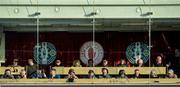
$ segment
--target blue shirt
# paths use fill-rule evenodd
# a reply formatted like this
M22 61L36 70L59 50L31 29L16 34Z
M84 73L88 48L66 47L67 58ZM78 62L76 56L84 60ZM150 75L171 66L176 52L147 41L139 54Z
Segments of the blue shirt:
M60 79L62 77L59 75L55 75L55 77L51 77L53 76L51 75L50 74L48 78L50 79L54 78L55 79Z

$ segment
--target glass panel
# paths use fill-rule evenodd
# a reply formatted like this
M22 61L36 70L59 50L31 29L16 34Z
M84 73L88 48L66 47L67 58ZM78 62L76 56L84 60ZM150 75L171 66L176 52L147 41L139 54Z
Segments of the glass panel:
M179 84L179 79L175 79L180 75L180 50L179 43L180 45L179 34L179 19L169 18L162 18L158 16L158 12L153 15L152 8L159 6L158 4L154 4L151 7L151 1L143 0L138 4L117 4L95 4L95 0L91 1L87 0L89 4L81 5L82 4L58 5L54 6L46 4L39 6L38 1L36 3L31 1L31 5L37 7L33 10L34 14L29 14L27 19L22 18L14 19L0 19L0 65L1 63L0 72L0 84L7 84L11 83L16 84L35 84L52 85L56 84L61 85L81 85L85 86L96 85L124 85L128 86L136 84L145 85L152 85L156 84L164 85L164 83ZM64 18L58 14L57 18L49 16L46 19L40 11L44 11L44 6L55 8L55 12L59 12L61 6L66 8L73 7L77 8L81 6L84 13L82 17L72 16L73 18ZM116 16L107 12L106 6L109 8L119 8L119 7L136 9L137 13L127 16L128 18L122 18L122 15ZM17 8L14 13L18 16L19 9ZM167 4L159 4L162 6L166 6ZM103 9L101 15L101 6Z

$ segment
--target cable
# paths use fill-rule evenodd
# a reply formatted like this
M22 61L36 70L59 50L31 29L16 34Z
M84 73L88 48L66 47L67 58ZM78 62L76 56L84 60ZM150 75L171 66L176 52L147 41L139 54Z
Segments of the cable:
M150 16L149 15L148 26L149 30L148 28L149 40L149 69L150 71L151 63L151 25L152 21ZM150 73L149 75L149 80L150 78Z
M93 49L94 51L95 43L95 15L93 15ZM94 5L94 1L96 0L93 0L93 12L95 12ZM93 56L94 58L94 53Z
M93 15L93 60L95 56L94 57L95 53L94 55L95 47L95 23L96 19L95 21L95 15ZM95 0L93 0L93 12L94 14L95 10L94 6ZM93 72L94 70L94 59L93 61ZM94 84L93 86L95 86ZM93 80L94 80L94 79L93 78Z
M148 6L149 10L149 12L147 12L145 16L148 16L148 30L149 42L148 40L149 44L148 42L149 48L149 71L152 71L150 70L151 68L151 34L152 28L151 30L152 26L151 27L152 23L152 20L151 15L154 13L151 12L151 8L152 7ZM151 80L150 76L150 72L149 75L149 84L150 82L150 78ZM144 4L146 4L145 1L146 0L143 0ZM151 2L151 0L149 0L149 5ZM150 84L149 85L150 87Z
M151 15L150 14L148 20L149 18L148 23L149 32L148 30L149 34L149 69L150 71L151 63L151 32L152 28L151 30L152 26L151 27L152 23ZM151 7L148 6L149 10L150 13L151 11ZM150 80L150 73L149 75L149 82ZM149 3L151 3L151 0L150 1Z
M37 25L37 30L36 34L37 36L36 40L37 46L37 51L36 49L37 53L36 57L37 55L37 72L36 70L37 76L37 80L38 78L38 74L39 64L38 66L39 62L39 46L40 48L39 43L39 15L37 15L37 21L36 19ZM39 11L38 4L38 0L37 1L37 13Z
M93 16L93 21L92 19L93 27L92 25L93 31L93 46L92 44L93 52L94 52L95 48L95 15L91 15ZM95 11L94 6L94 4L95 0L93 0L93 13ZM92 54L92 55L94 59L94 53ZM93 62L93 67L94 65L94 60Z
M149 54L148 52L149 56L149 71L152 71L150 70L151 68L151 46L152 48L151 43L151 34L152 28L151 30L152 26L152 20L151 15L153 15L152 11L151 13L151 8L148 4L147 8L148 6L149 10L149 11L145 13L142 13L142 9L140 6L141 15L139 16L144 16L142 17L148 16L148 34L149 38L148 42ZM145 0L142 0L144 5L146 5L146 4ZM150 84L150 72L149 74L149 82ZM151 4L151 0L149 0L149 4ZM149 86L150 86L151 85L149 85Z

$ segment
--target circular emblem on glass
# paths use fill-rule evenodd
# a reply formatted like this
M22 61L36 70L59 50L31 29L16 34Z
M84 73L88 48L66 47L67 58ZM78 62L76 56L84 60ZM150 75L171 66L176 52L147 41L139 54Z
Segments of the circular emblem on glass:
M56 49L54 45L52 43L48 42L42 42L40 43L34 47L34 58L38 65L39 64L45 65L50 64L55 60L56 56Z
M84 43L81 48L80 51L80 58L83 63L87 65L88 64L88 60L91 59L93 59L93 64L95 65L99 64L102 60L104 56L104 51L102 47L99 43L95 42L94 43L94 48L93 45L93 41L89 41L85 43Z
M148 60L149 58L149 49L148 45L142 42L135 42L131 44L127 47L126 52L126 56L129 61L133 64L137 64L136 63L138 59L142 59L145 64Z

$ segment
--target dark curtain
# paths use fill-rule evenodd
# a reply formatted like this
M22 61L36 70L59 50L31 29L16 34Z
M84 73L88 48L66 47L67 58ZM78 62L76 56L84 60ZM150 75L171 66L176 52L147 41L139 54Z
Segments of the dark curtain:
M84 42L91 41L93 40L92 32L41 32L40 35L40 42L50 42L54 44L56 48L57 52L57 58L55 59L60 59L65 66L71 66L74 59L80 59L79 56L80 49ZM95 41L96 41L101 44L104 50L104 59L107 59L112 67L116 61L122 58L126 59L125 53L127 46L134 42L138 41L147 43L148 45L148 33L146 32L110 32L106 31L108 32L96 32L95 37ZM19 59L19 62L22 66L27 64L27 59L33 58L33 48L36 44L36 32L5 32L6 36L6 65L8 65L12 63L13 58L15 58ZM152 32L152 54L151 61L154 61L155 56L160 55L158 54L163 53L167 54L169 50L166 45L169 45L173 48L178 47L179 43L180 45L180 40L178 39L180 36L180 32ZM167 42L165 40L162 36L163 33L166 38Z

